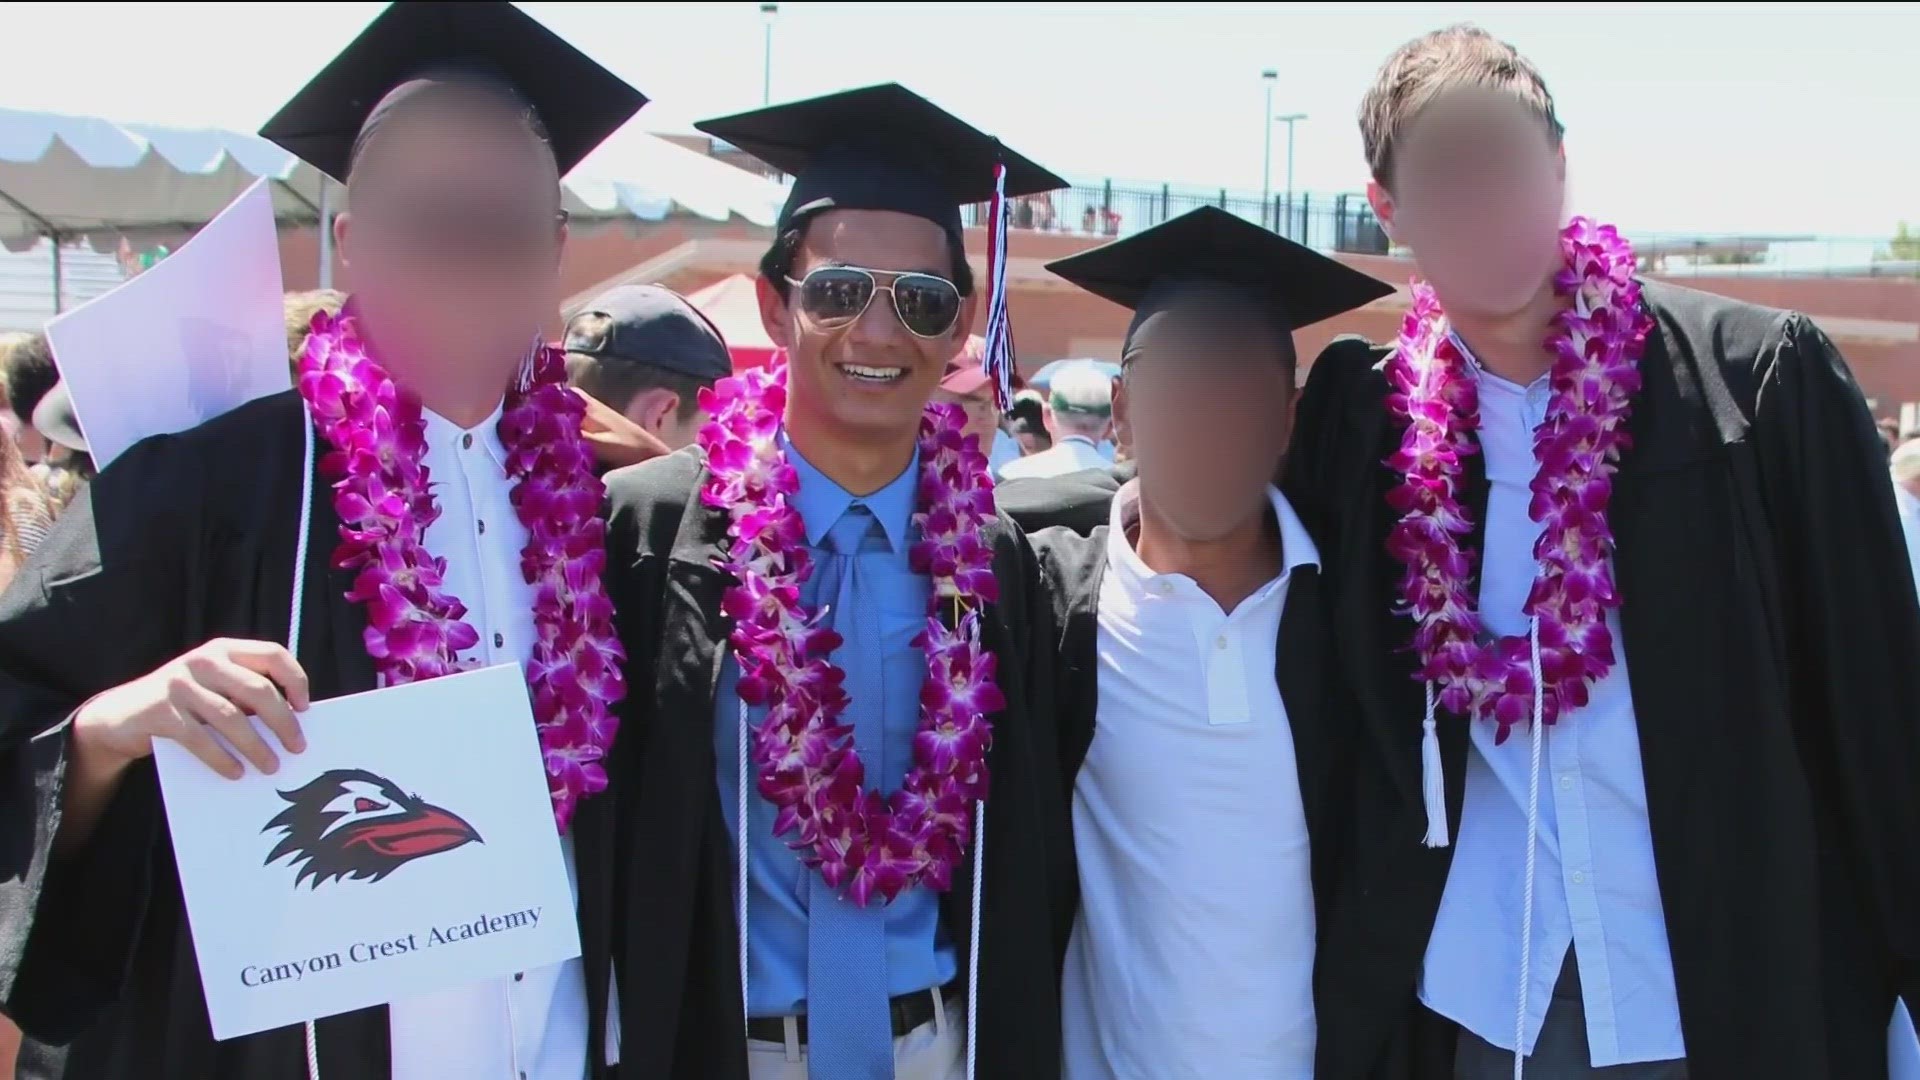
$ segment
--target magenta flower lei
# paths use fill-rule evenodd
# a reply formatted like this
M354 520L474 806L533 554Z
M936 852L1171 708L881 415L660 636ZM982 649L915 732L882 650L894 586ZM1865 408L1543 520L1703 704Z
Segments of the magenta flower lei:
M1613 227L1576 217L1560 235L1566 264L1553 284L1570 305L1555 317L1545 346L1554 357L1546 418L1533 434L1537 471L1528 515L1544 529L1533 550L1538 569L1524 612L1537 621L1544 723L1587 703L1590 683L1603 677L1616 661L1606 613L1619 606L1609 561L1615 544L1606 518L1619 456L1630 445L1626 425L1641 379L1637 368L1652 321L1640 306L1633 251ZM1477 386L1430 287L1416 280L1411 308L1386 371L1392 388L1386 406L1406 427L1399 450L1385 462L1404 478L1387 496L1400 517L1386 545L1407 570L1400 584L1403 610L1417 621L1411 644L1422 663L1414 678L1437 685L1440 704L1454 713L1493 720L1498 743L1532 714L1534 690L1528 637L1505 637L1486 644L1472 591L1469 554L1459 542L1474 526L1457 496L1464 457L1477 452Z
M803 522L790 501L799 482L778 441L787 388L782 366L726 378L700 397L713 419L699 434L710 474L701 499L731 515L729 556L720 565L737 580L723 598L723 609L734 625L729 639L740 668L739 696L768 712L750 740L758 791L777 808L773 828L832 886L860 905L924 884L945 892L970 838L973 804L986 796L992 728L986 717L1006 704L995 682L995 657L982 646L981 609L998 598L990 548L980 534L995 512L991 481L976 438L962 435L963 415L954 405L928 405L919 436L920 470L915 524L922 538L909 551L913 569L933 578L927 629L914 640L928 660L912 767L899 790L887 798L865 787L864 765L852 744L852 728L839 720L849 700L841 685L845 674L827 658L843 641L799 601L800 587L813 572ZM939 616L948 608L954 616L951 628Z
M542 347L526 384L509 391L498 431L507 452L507 472L517 480L510 498L530 537L522 553L522 573L536 589L534 617L536 636L527 676L557 826L564 833L579 799L606 789L603 759L618 726L610 707L624 696L623 649L612 629L612 606L603 589L605 523L599 516L604 491L579 428L585 406L566 386L563 353ZM320 459L321 473L333 482L342 542L332 554L335 565L358 572L347 599L366 605L365 646L386 686L430 679L462 669L456 653L478 644L478 633L463 620L467 608L443 588L447 562L427 553L422 537L441 512L431 493L422 405L385 372L358 334L351 310L337 318L318 312L299 363L299 389L331 451Z

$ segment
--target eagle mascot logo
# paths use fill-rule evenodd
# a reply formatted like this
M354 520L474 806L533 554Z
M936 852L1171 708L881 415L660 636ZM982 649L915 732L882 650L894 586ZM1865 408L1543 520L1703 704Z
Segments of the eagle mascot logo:
M335 769L324 773L296 790L278 792L289 803L261 831L281 830L284 834L262 865L292 855L289 865L297 868L296 887L310 879L312 889L329 880L351 879L377 882L409 862L483 840L470 824L452 813L405 792L388 779L362 769Z

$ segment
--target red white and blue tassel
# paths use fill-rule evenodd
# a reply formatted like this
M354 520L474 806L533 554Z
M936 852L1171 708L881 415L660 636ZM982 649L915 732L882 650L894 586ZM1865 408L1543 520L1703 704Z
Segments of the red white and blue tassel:
M1005 196L1006 168L1004 164L995 164L995 192L989 207L987 266L989 289L988 314L985 332L984 368L992 383L998 408L1003 412L1011 407L1013 396L1012 379L1015 368L1015 358L1010 326L1006 283L1008 254L1007 246L1010 209Z

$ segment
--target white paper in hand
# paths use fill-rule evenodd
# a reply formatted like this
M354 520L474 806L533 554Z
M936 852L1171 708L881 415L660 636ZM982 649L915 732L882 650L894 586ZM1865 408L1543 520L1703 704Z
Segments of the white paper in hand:
M261 179L176 252L118 288L48 323L47 334L92 458L100 469L144 437L190 429L249 401L290 388L277 234L268 182Z
M213 1032L221 1040L568 960L580 954L574 899L552 812L523 674L513 665L502 666L316 703L301 720L310 747L298 756L282 752L280 773L224 780L171 740L155 740L155 758Z

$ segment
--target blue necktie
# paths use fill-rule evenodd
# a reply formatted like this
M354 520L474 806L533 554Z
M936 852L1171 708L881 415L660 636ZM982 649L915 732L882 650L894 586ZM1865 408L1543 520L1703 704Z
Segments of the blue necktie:
M815 872L809 874L807 991L809 1080L891 1080L893 1074L892 1033L887 987L885 907L876 900L863 910L831 888ZM887 552L886 539L871 511L856 502L834 524L823 544L830 554L819 561L816 602L828 601L830 624L844 639L831 658L845 673L844 687L851 699L847 714L870 788L880 788L886 765L879 759L884 745L883 648L878 611L867 610L873 596L871 584L863 595L859 561L860 552Z

